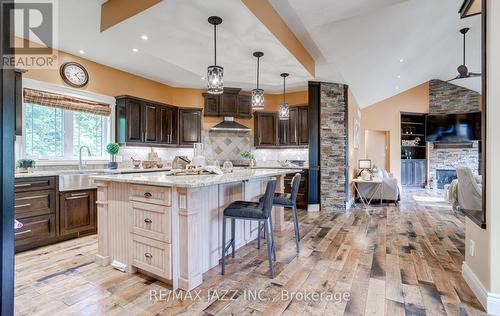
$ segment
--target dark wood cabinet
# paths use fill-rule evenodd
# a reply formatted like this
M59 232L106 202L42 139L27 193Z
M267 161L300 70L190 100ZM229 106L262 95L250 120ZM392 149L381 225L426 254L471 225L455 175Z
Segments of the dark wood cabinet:
M234 88L224 88L224 92L222 95L222 101L219 105L219 115L222 116L238 116L238 95L241 90L242 89Z
M143 125L143 105L140 101L131 99L127 99L125 102L125 108L126 118L127 132L125 142L131 144L139 144L143 143L143 131L142 133Z
M308 107L306 106L299 106L298 108L297 106L298 112L298 117L296 131L297 139L298 145L308 145L309 141L308 115Z
M240 94L241 90L240 88L232 88L228 87L224 89L223 94L215 95L207 93L203 93L204 101L204 116L226 116L242 118L252 118L251 96L246 94Z
M401 159L401 183L403 186L414 187L425 187L427 182L427 161L418 159Z
M255 119L256 132L255 135L255 146L265 147L286 146L294 147L295 146L307 146L309 134L308 127L308 106L290 106L290 116L288 120L279 120L277 114L278 113L264 112L256 112ZM274 136L275 135L264 135L264 142L259 142L258 135L258 127L265 129L264 134L268 133L271 122L275 122L277 130L278 136L276 143L270 144L266 138ZM276 114L276 119L273 121L269 119L266 115L256 115L260 113ZM266 120L263 122L260 120Z
M58 201L57 197L58 191L58 177L31 177L29 178L19 178L15 180L14 191L14 199L15 219L22 223L23 227L15 230L15 252L21 251L48 244L54 241L57 235L57 220Z
M238 97L238 107L237 111L239 119L240 118L251 118L252 116L252 99L251 95L241 95L241 93Z
M201 109L193 108L179 108L179 145L183 145L185 146L190 145L201 142Z
M204 101L204 116L219 116L219 105L221 102L221 95L210 94L208 93L203 93Z
M123 145L142 146L150 146L154 144L158 146L177 145L178 133L177 127L178 117L178 112L177 107L130 96L117 96L116 117L116 142Z
M145 103L143 107L144 116L143 127L143 137L144 143L159 143L159 132L160 132L158 124L159 122L157 118L160 114L159 110L160 106L157 106L153 104L149 104Z
M78 234L95 233L97 225L96 202L95 204L96 196L96 189L91 190L73 191L61 193L60 196L60 208L59 215L60 227L60 234L63 235L78 233Z
M170 145L177 145L177 132L178 110L176 107L170 106L164 106L159 109L158 121L158 125L159 131L158 130L159 140L159 144Z
M308 203L308 170L303 170L303 171L299 173L301 174L301 178L296 202L297 202L297 207L300 209L307 209ZM284 192L287 193L291 193L291 184L292 180L295 175L295 173L291 173L293 174L288 174L285 176L284 183Z
M15 218L24 225L15 231L15 252L23 251L61 241L97 232L97 224L96 189L66 192L58 192L58 177L40 177L18 178L15 181Z
M255 126L254 134L255 140L255 146L277 146L279 142L278 137L278 114L274 112L255 112L255 118L254 122Z

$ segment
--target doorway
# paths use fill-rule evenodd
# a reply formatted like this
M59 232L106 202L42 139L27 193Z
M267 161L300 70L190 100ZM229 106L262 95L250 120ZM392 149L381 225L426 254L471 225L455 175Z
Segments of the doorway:
M390 170L390 131L367 130L365 133L365 156L372 161L372 166L374 165L380 168L384 168L386 170Z

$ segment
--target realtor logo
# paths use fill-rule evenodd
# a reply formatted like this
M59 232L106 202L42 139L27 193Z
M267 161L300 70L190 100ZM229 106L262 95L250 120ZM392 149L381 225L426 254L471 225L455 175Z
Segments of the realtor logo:
M4 30L3 35L3 43L8 44L4 46L4 56L2 63L2 68L39 69L54 69L58 68L56 51L56 36L57 26L55 22L57 17L56 10L56 5L53 0L35 1L27 1L7 2L2 5L3 19L9 21L9 28Z

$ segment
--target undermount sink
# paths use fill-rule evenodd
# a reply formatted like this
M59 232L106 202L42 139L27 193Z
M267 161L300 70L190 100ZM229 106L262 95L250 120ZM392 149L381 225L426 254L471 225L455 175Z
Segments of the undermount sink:
M91 189L96 188L94 181L89 177L95 175L99 175L106 174L103 172L92 172L67 173L59 175L59 191L69 191Z

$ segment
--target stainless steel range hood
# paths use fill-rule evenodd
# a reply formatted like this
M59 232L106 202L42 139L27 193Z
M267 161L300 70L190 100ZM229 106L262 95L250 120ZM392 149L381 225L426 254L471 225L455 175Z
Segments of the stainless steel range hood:
M236 132L249 132L252 130L251 129L245 126L234 121L234 117L224 117L224 121L216 125L209 130L212 131L217 131Z

